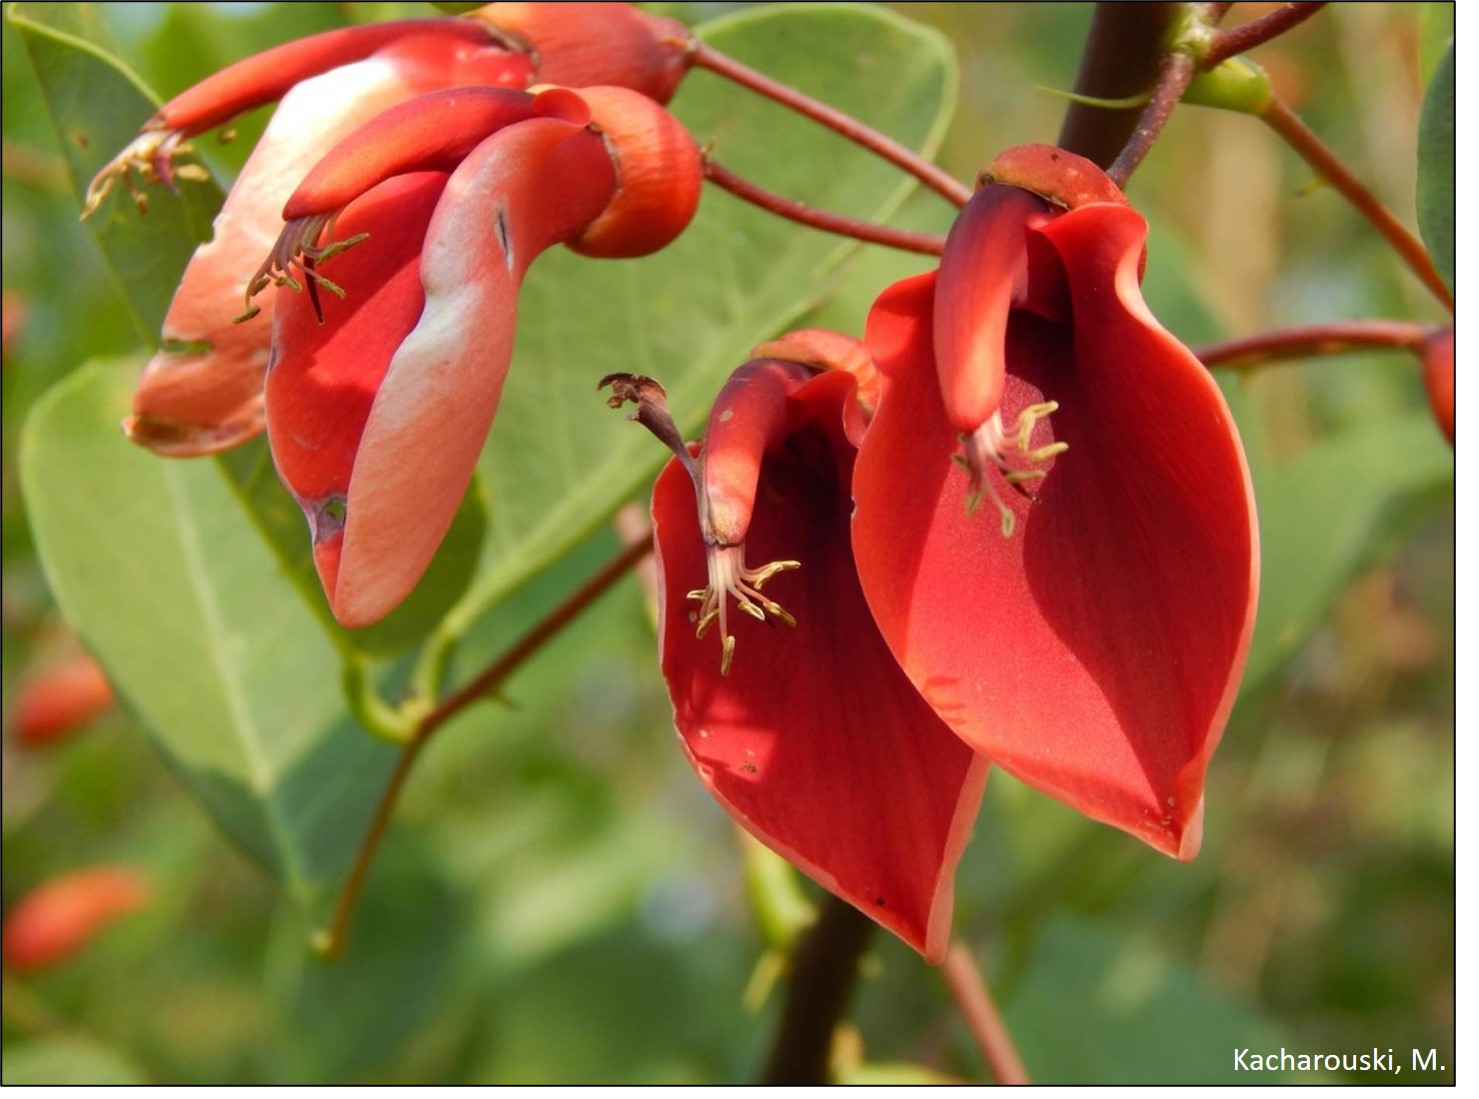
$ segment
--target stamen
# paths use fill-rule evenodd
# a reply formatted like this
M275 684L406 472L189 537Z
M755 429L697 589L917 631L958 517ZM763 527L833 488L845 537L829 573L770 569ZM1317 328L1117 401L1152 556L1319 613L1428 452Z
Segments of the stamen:
M1038 467L1068 450L1067 442L1057 441L1029 450L1032 434L1038 421L1057 411L1060 406L1054 400L1029 405L1021 411L1010 429L1004 426L999 410L974 433L960 436L964 451L953 456L953 460L965 470L969 478L966 506L967 515L973 515L982 502L989 498L999 512L1003 537L1011 537L1014 531L1016 516L997 490L989 474L990 468L995 467L1004 482L1029 500L1037 499L1021 485L1044 479L1049 471Z
M93 214L120 180L127 188L140 214L147 213L148 199L138 181L162 185L177 194L176 179L202 181L210 178L208 173L201 165L185 165L175 169L172 158L192 152L192 147L184 141L185 134L179 131L151 130L140 134L97 173L89 183L81 216L84 221Z
M321 287L343 300L345 291L318 271L319 265L367 239L369 233L361 233L343 240L329 240L322 244L316 243L321 236L332 237L339 211L328 214L313 215L286 222L267 259L248 283L246 292L247 310L234 321L240 323L256 316L261 310L252 304L252 298L270 284L301 293L305 284L291 274L294 268L301 272L308 285L320 323L323 318L315 287Z
M697 614L696 637L701 639L716 620L719 624L722 648L721 675L729 675L736 641L728 629L728 599L732 596L738 609L759 621L767 621L767 614L794 628L797 620L779 604L760 593L761 586L780 572L799 568L801 563L794 561L775 561L754 570L744 565L744 546L710 546L707 551L709 583L705 589L688 592L687 598L701 603Z

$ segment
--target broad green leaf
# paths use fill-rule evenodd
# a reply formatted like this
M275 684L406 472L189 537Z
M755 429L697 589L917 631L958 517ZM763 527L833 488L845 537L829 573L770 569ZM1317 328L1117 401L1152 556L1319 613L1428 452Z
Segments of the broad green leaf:
M91 4L11 4L8 17L22 34L70 172L72 186L79 202L93 175L132 140L160 102L131 71L106 50L98 10ZM182 271L198 243L210 236L210 221L223 196L212 182L179 181L183 201L157 201L141 216L124 186L118 186L88 223L147 344L153 346Z
M745 360L752 344L775 335L828 294L828 276L851 251L847 241L780 221L709 187L695 222L674 245L654 256L636 261L596 261L560 251L540 258L521 296L517 351L481 467L492 500L483 571L451 624L458 629L576 543L649 481L668 455L646 432L607 408L595 385L606 372L638 372L661 380L680 425L693 432L727 375ZM786 5L745 12L698 28L703 41L876 126L907 144L932 150L942 133L953 102L954 66L944 39L882 10L850 5ZM814 124L698 69L687 76L672 108L719 162L783 194L852 216L882 218L898 206L912 186L900 172Z
M118 430L134 374L116 364L91 364L59 384L35 407L20 446L21 481L41 554L62 612L109 672L179 775L227 834L281 879L297 901L305 903L343 870L395 753L374 741L345 716L339 655L298 592L283 579L281 564L252 528L218 462L165 460L127 445Z
M1419 71L1424 82L1430 81L1455 35L1455 4L1449 0L1421 3L1418 21L1419 45Z
M1290 1073L1251 1073L1234 1072L1234 1050L1277 1051L1286 1041L1272 1023L1218 989L1204 977L1149 946L1082 921L1058 918L1043 928L1035 940L1021 980L1004 996L1003 1012L1033 1082L1040 1084L1186 1084L1290 1082Z
M409 596L385 619L366 629L346 630L334 620L314 567L311 542L302 512L279 479L263 439L220 456L221 468L236 491L246 512L282 562L283 570L314 611L320 623L341 648L375 656L387 656L408 650L428 635L467 588L475 574L487 524L487 496L476 474L428 571Z
M1405 497L1449 483L1453 475L1453 456L1427 415L1411 415L1319 441L1298 457L1282 466L1254 459L1255 492L1259 511L1263 569L1258 621L1245 675L1251 684L1275 668L1323 621L1331 600L1381 540L1379 523L1391 519Z
M1455 269L1455 63L1454 46L1451 39L1426 93L1419 129L1417 197L1418 222L1424 242L1450 289L1454 289Z
M139 1068L113 1049L89 1039L73 1037L50 1037L22 1043L5 1044L3 1058L3 1083L7 1086L59 1086L138 1085L149 1082Z

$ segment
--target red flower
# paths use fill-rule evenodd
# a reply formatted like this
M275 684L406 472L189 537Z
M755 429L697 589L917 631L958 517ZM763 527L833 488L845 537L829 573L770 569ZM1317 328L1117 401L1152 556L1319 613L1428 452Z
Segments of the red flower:
M761 357L739 368L718 396L698 463L672 461L657 481L653 502L660 581L662 667L674 705L675 722L690 761L709 790L742 827L937 963L948 946L955 866L964 848L985 783L987 763L956 738L905 678L873 621L853 566L850 527L853 469L863 424L855 378L844 370L821 374L792 359ZM793 342L757 349L757 354L786 353L815 362L850 361L871 370L865 353L829 333L816 358ZM716 624L719 644L704 639Z
M939 272L900 283L881 296L869 320L868 343L885 378L883 396L860 455L855 482L854 543L858 572L878 626L913 683L955 732L992 762L1094 818L1121 827L1168 854L1189 859L1200 844L1204 772L1232 708L1250 640L1257 594L1258 546L1250 478L1231 414L1207 370L1150 315L1138 289L1147 225L1093 164L1056 149L1035 145L1011 151L995 164L950 235ZM963 497L994 499L1003 526L968 516Z
M1096 166L1055 149L1027 146L999 159L951 233L939 272L903 281L882 294L869 317L866 348L809 332L758 350L718 396L698 460L683 452L660 476L652 501L662 579L661 661L684 746L705 784L742 825L830 889L937 961L949 936L951 880L990 763L1175 857L1191 858L1200 842L1203 776L1235 697L1252 630L1259 559L1248 469L1227 406L1204 367L1150 316L1138 289L1146 225ZM994 500L1000 523L970 514L984 498ZM702 638L717 624L718 650Z
M199 455L235 446L268 425L278 470L308 517L319 574L336 618L347 626L369 625L391 611L415 586L453 520L498 403L512 347L517 289L532 259L556 242L602 258L643 255L667 244L693 217L703 176L696 144L661 107L687 70L687 29L623 4L499 4L464 18L375 25L320 35L244 60L174 99L147 124L141 137L95 179L89 207L132 172L168 184L183 140L287 93L216 220L214 240L197 250L164 323L164 349L150 362L124 429L134 441L171 456ZM536 80L591 85L579 93L547 85L537 94L519 90ZM284 285L307 293L272 297Z
M215 129L255 106L283 100L216 218L213 239L198 248L163 323L162 350L152 358L124 428L133 441L169 456L192 456L224 450L255 436L263 427L262 386L269 353L270 318L237 325L247 284L280 233L283 203L329 148L389 108L437 89L473 86L523 88L537 82L571 85L619 84L666 102L687 68L687 30L674 21L650 17L626 4L495 4L461 18L384 23L328 32L269 50L223 70L168 102L145 126L139 138L98 174L89 192L87 213L94 211L119 179L128 184L141 208L147 203L132 177L173 185L173 178L199 169L172 169L171 160L191 137Z
M329 152L289 199L284 212L289 221L272 260L279 282L296 265L313 291L328 256L339 299L318 294L278 296L266 395L269 436L278 471L308 517L319 574L335 616L346 626L367 626L395 608L419 580L454 518L495 413L512 352L518 287L535 256L557 242L592 256L640 256L670 243L695 213L702 177L700 150L671 115L637 91L607 87L527 93L496 89L456 89L419 98L386 112ZM365 235L367 242L335 256ZM319 241L332 230L338 242Z

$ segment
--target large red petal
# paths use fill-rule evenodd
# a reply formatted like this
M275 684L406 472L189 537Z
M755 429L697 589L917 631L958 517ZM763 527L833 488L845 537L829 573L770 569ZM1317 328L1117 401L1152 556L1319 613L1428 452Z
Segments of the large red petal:
M854 382L849 376L822 376L792 399L811 407L813 420L766 456L745 550L751 565L796 558L802 569L776 577L765 591L796 617L796 627L767 626L739 614L731 615L737 645L730 675L720 676L720 645L712 635L697 640L685 595L708 581L693 485L676 461L659 478L653 502L661 580L663 665L684 747L704 784L740 824L809 875L937 962L948 943L955 867L972 827L987 768L935 715L902 674L872 620L853 567L849 530L852 448L844 437L842 403Z
M965 515L966 478L949 461L958 444L933 381L931 280L918 278L883 295L870 322L870 345L892 377L858 462L855 543L860 575L881 628L913 681L962 738L1018 777L1174 856L1191 857L1199 843L1204 770L1229 714L1250 640L1256 596L1258 555L1250 480L1231 416L1210 375L1147 313L1136 278L1146 229L1128 208L1101 206L1068 213L1041 231L1059 248L1072 290L1074 325L1060 328L1024 312L1014 313L1009 333L1006 418L1046 397L1063 406L1035 432L1035 446L1056 438L1068 442L1030 503L998 485L1017 513L1016 534L1004 539L996 523Z
M416 585L453 520L496 412L512 352L518 289L527 267L539 252L579 231L605 208L616 186L615 169L599 135L560 119L538 118L508 127L484 141L451 176L428 230L420 264L426 309L395 355L366 423L349 488L342 555L331 602L338 620L348 626L367 626L390 612Z

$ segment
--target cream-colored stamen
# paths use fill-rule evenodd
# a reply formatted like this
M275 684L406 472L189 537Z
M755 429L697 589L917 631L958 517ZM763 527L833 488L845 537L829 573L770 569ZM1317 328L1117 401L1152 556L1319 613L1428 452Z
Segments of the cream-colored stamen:
M305 281L310 281L342 299L346 295L342 288L322 275L317 266L367 239L369 233L361 233L343 240L328 240L322 244L317 243L321 236L332 238L339 211L327 214L312 215L287 222L267 258L249 282L246 290L247 310L235 320L239 323L257 315L260 309L252 304L252 298L271 283L301 293ZM302 273L304 281L299 280L292 273L295 268Z
M93 214L120 180L124 183L140 213L147 213L148 197L135 180L135 175L144 182L162 185L174 191L176 179L202 181L209 178L208 172L199 165L186 165L176 168L172 163L174 157L190 153L193 148L185 142L182 131L150 130L139 135L93 177L88 186L81 218L85 220Z
M744 565L744 548L742 544L733 546L710 545L707 550L709 582L705 589L689 592L687 598L701 603L696 615L696 637L702 638L717 619L722 643L721 674L728 675L732 663L735 641L728 628L728 599L732 596L738 609L759 621L765 621L768 614L794 628L796 621L781 605L761 594L760 590L765 583L780 572L800 568L798 561L775 561L754 570Z
M1015 526L1015 514L997 491L989 471L994 466L1006 483L1025 495L1029 495L1021 485L1045 478L1049 470L1036 468L1065 452L1069 444L1059 441L1029 450L1032 433L1038 421L1057 411L1060 405L1053 400L1028 406L1021 411L1010 429L1005 427L999 410L973 433L961 436L963 451L952 459L968 473L970 484L966 499L967 514L972 516L984 499L989 498L999 512L1003 537L1011 537Z

